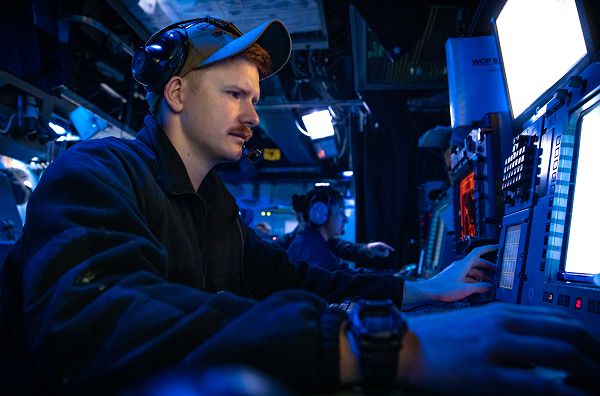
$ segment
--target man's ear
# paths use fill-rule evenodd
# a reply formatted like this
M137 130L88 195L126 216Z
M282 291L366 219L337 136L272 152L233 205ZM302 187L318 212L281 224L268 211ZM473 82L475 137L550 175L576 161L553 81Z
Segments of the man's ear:
M163 91L164 99L169 107L173 112L178 113L183 110L183 103L182 99L181 92L183 81L180 76L172 76L165 86Z

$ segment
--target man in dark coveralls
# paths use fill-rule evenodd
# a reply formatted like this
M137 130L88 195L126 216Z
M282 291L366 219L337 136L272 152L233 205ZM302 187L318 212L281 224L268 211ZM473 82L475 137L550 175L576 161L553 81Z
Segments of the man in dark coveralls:
M259 99L259 82L284 66L291 51L289 34L281 21L271 20L242 35L231 23L209 18L175 24L155 34L133 58L133 75L147 88L151 113L135 140L106 139L82 142L72 147L48 168L29 202L26 227L8 258L2 276L2 294L13 347L27 363L31 392L69 394L110 394L167 369L192 370L228 364L248 365L300 392L328 392L361 380L365 375L357 355L349 346L346 313L327 304L351 297L392 300L398 305L435 299L447 302L490 289L490 264L479 257L493 248L480 248L452 266L437 281L409 282L390 276L354 276L289 262L286 253L262 240L240 220L237 204L212 167L220 163L240 160L243 146L260 120L254 108ZM540 364L598 378L597 345L579 323L556 311L494 305L437 315L425 315L409 320L392 371L397 383L435 392L484 393L490 389L564 393L575 388L549 381L528 370L528 363Z

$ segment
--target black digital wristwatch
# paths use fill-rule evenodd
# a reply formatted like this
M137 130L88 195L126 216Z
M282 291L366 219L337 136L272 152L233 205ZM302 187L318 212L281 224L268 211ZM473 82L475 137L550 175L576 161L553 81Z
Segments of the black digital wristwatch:
M363 392L373 394L388 391L392 388L395 379L399 353L403 336L407 329L406 323L401 313L391 300L379 301L360 300L350 312L348 318L348 338L352 352L358 357L363 380L362 384Z

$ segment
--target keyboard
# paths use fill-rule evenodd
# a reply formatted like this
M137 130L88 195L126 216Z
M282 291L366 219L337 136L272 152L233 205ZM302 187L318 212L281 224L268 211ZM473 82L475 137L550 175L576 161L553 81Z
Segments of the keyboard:
M489 294L474 294L463 299L452 302L448 302L432 301L403 307L402 313L413 314L441 313L470 307L483 305L495 301Z

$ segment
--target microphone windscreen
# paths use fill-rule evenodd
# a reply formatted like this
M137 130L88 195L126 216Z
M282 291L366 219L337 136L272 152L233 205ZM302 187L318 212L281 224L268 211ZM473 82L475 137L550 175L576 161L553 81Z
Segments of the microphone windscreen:
M261 159L262 158L263 150L255 146L248 149L245 145L242 149L242 157L248 158L249 160L253 161L257 161Z
M252 161L257 161L261 159L263 154L263 150L257 147L252 147L254 148L251 148L249 153L248 155L248 159L250 159Z

